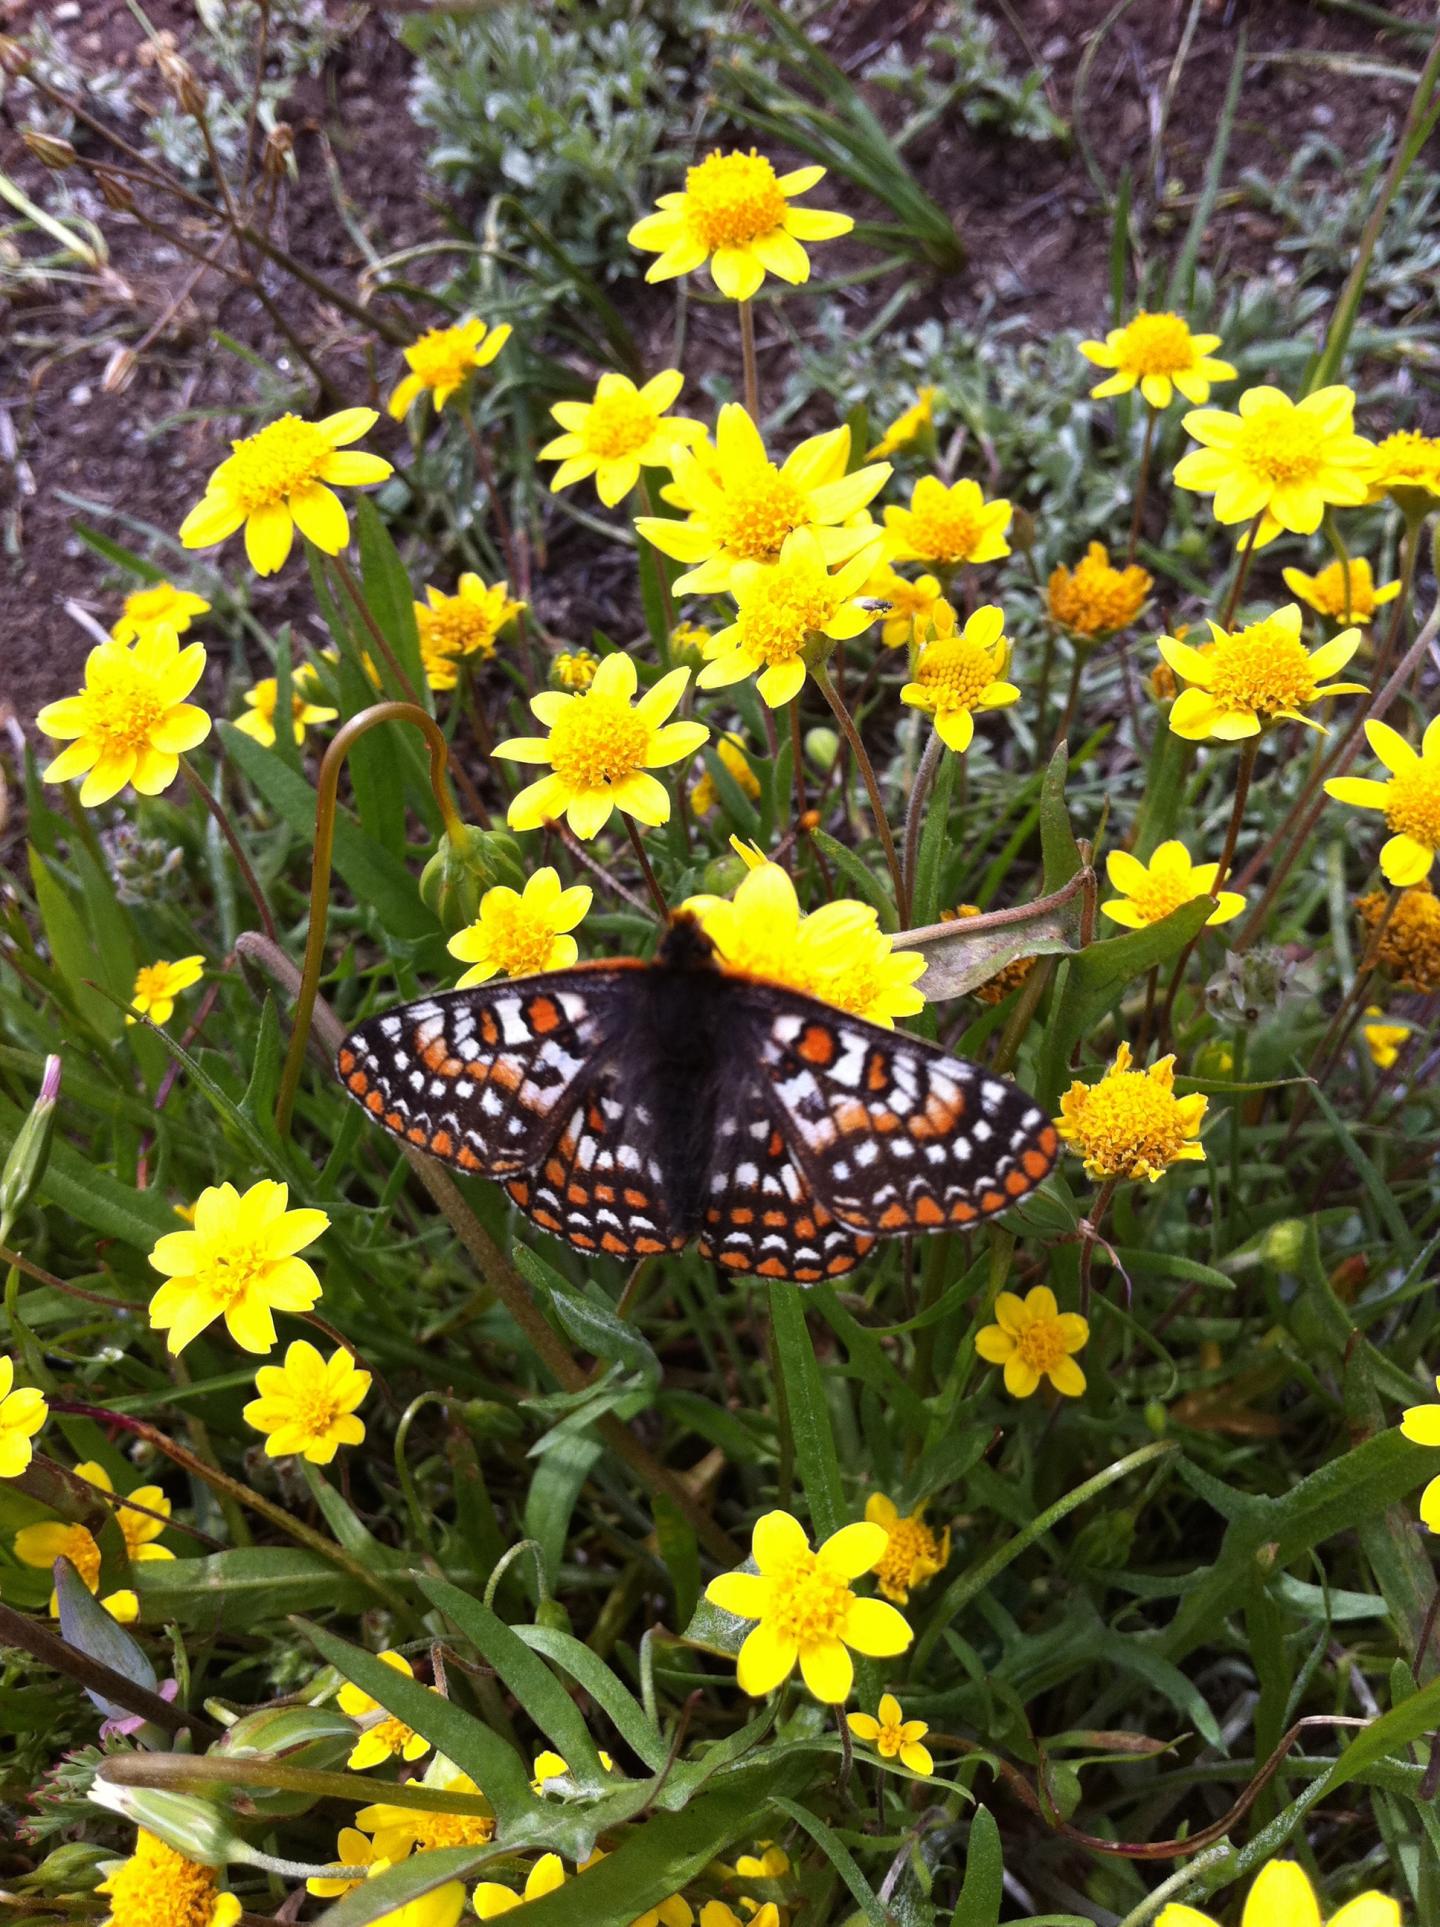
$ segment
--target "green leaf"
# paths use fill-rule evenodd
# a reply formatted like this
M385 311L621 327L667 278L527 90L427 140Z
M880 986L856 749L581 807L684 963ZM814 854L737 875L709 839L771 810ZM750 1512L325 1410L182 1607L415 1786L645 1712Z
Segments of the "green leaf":
M149 1659L128 1632L109 1614L82 1581L68 1557L60 1557L55 1563L54 1576L62 1638L71 1646L152 1693L157 1692L157 1678ZM131 1708L118 1705L86 1687L87 1696L108 1720L128 1718Z
M438 1848L415 1854L354 1886L317 1918L325 1927L367 1927L367 1923L389 1915L454 1881L466 1882L488 1864L511 1853L513 1844L507 1840L503 1845L492 1842L487 1846Z
M329 1610L359 1613L375 1606L375 1593L321 1556L298 1547L267 1546L238 1548L200 1557L140 1563L133 1570L132 1580L140 1599L143 1619L162 1623L171 1619L211 1631L248 1632L262 1622L306 1610Z
M178 1221L164 1199L151 1190L137 1191L133 1185L122 1183L72 1148L58 1134L52 1142L39 1195L76 1222L147 1253L161 1234L177 1229ZM28 1114L0 1095L0 1152L7 1152Z
M668 1744L637 1702L606 1664L588 1647L569 1633L543 1626L521 1626L513 1629L517 1638L569 1674L603 1712L630 1749L656 1773L663 1769L669 1757Z
M788 1284L771 1284L769 1292L777 1378L782 1382L797 1462L817 1540L827 1538L847 1522L841 1473L823 1383L806 1321L803 1292Z
M1068 747L1062 743L1055 751L1046 770L1041 789L1039 816L1043 865L1043 892L1048 895L1060 890L1084 865L1071 825L1065 795L1065 788L1069 765Z
M396 546L372 499L361 495L354 504L361 569L361 586L366 604L411 686L412 695L399 685L380 652L376 651L376 666L389 693L398 699L415 700L433 714L434 703L423 668L412 584ZM367 640L362 620L359 628L362 644Z
M999 1830L989 1810L982 1805L976 1807L971 1821L962 1890L949 1927L997 1927L1003 1895L1003 1855Z
M886 1927L889 1917L849 1851L831 1827L807 1808L788 1799L780 1798L774 1803L812 1839L825 1855L872 1927Z
M32 847L30 854L30 873L41 923L56 971L66 986L80 1015L99 1036L110 1041L118 1038L123 1028L122 1010L90 986L108 976L88 923L69 889L56 874L51 864Z
M877 875L856 852L824 831L817 829L810 834L812 841L859 892L862 898L876 909L881 928L892 933L897 927L896 909L881 878L886 874L882 864Z

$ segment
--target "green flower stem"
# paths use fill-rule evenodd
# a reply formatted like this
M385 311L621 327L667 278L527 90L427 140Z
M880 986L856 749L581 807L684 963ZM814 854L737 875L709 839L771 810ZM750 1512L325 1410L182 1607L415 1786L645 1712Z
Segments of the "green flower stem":
M655 908L662 919L669 919L669 905L648 858L640 832L634 820L629 814L622 811L623 821Z
M361 1774L307 1769L278 1759L129 1752L107 1756L98 1769L99 1777L116 1785L205 1793L222 1786L252 1786L274 1791L296 1791L360 1806L373 1803L379 1786L386 1804L407 1809L487 1818L493 1813L488 1801L477 1795L427 1786L418 1780L377 1783L376 1779ZM184 1724L187 1718L169 1707L173 1724Z
M1217 900L1231 870L1262 736L1258 734L1245 740L1235 780L1235 795L1225 840L1210 893L1212 900ZM1174 1004L1189 961L1199 943L1204 925L1185 945L1177 959L1169 984L1159 1024L1159 1038L1163 1050L1170 1036Z
M894 891L897 913L902 925L908 922L910 911L909 900L892 832L885 811L874 769L854 721L838 695L824 663L816 663L811 670L812 676L831 709L854 755L862 776Z
M1067 738L1077 707L1083 670L1087 653L1073 633L1070 637L1073 651L1072 667L1063 711L1051 744L1050 758Z
M1220 629L1228 631L1241 597L1248 575L1264 513L1263 509L1253 519L1241 543L1231 584L1219 622Z
M912 906L917 879L919 848L925 802L939 766L944 745L937 729L932 726L914 778L904 824L904 872L907 895L907 909Z
M1104 1181L1090 1213L1084 1223L1081 1234L1080 1279L1080 1312L1082 1317L1088 1315L1092 1287L1091 1283L1094 1253L1101 1236L1103 1222L1119 1184L1119 1178L1111 1177Z
M792 754L792 767L795 834L799 834L802 820L806 814L807 804L803 763L803 748L800 720L800 700L798 694L787 704Z
M273 942L279 942L276 927L268 901L226 811L218 798L205 785L185 758L180 757L179 767L190 788L201 800L220 830L234 858L259 914L266 936Z
M752 302L747 299L738 303L742 353L745 406L752 420L758 427L760 410L758 379L758 363Z
M662 667L667 669L671 666L670 649L670 638L676 626L676 616L673 602L666 557L651 545L657 580L659 585L666 631L664 646L660 652ZM646 516L653 518L658 515L648 471L642 466L639 473L638 489Z
M1327 506L1324 513L1323 528L1341 570L1344 592L1343 626L1348 627L1353 623L1352 580L1352 566L1350 554L1341 534L1332 508ZM1399 599L1402 605L1406 599L1403 593ZM1409 533L1407 520L1407 539Z
M1400 591L1395 601L1394 611L1384 642L1375 659L1373 674L1376 683L1381 681L1403 640L1405 623L1411 608L1414 582L1423 528L1430 512L1423 507L1417 511L1412 507L1405 510L1401 555Z
M1146 421L1125 561L1127 567L1134 563L1147 498L1154 441L1159 412L1147 402Z

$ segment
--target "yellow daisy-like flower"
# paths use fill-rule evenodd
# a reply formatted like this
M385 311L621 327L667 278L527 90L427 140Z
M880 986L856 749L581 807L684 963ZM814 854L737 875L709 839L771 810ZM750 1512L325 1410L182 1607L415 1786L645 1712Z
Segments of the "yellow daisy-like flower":
M482 1881L473 1889L472 1900L476 1914L481 1921L497 1918L531 1901L558 1890L567 1882L564 1867L559 1854L546 1853L529 1869L522 1894L494 1882Z
M19 1529L14 1540L15 1555L27 1566L50 1571L59 1557L69 1559L87 1590L98 1595L102 1561L100 1545L84 1525L54 1522L37 1523ZM128 1561L133 1564L172 1560L176 1556L169 1549L154 1542L164 1530L172 1505L160 1486L148 1483L133 1490L126 1497L147 1510L138 1512L123 1504L114 1509ZM104 1596L99 1603L119 1623L132 1624L138 1616L138 1597L127 1587ZM111 1495L115 1491L109 1474L99 1462L84 1462L74 1466L75 1476ZM51 1617L59 1617L58 1593L52 1591L49 1607Z
M1404 509L1420 510L1429 506L1432 498L1440 494L1440 440L1415 430L1401 430L1382 438L1374 447L1369 477L1368 501L1375 502L1390 494Z
M778 559L772 563L742 563L731 573L730 590L737 604L736 620L709 638L706 663L696 679L700 688L724 687L756 674L759 696L773 709L793 699L804 684L808 659L824 647L819 638L835 641L857 637L876 620L876 612L857 599L872 571L877 550L874 542L831 574L815 532L799 528L786 537Z
M122 643L136 640L157 627L172 629L178 636L189 629L193 617L210 612L211 605L202 597L166 581L162 581L132 592L125 597L121 615L111 627L112 640Z
M880 1757L887 1760L897 1758L913 1772L925 1776L933 1775L934 1761L929 1749L922 1744L924 1735L929 1731L928 1723L918 1720L905 1721L900 1703L893 1694L887 1693L880 1697L876 1716L861 1712L847 1714L847 1724L852 1734L863 1742L874 1745Z
M996 1323L982 1328L975 1336L976 1353L986 1362L1003 1366L1005 1389L1016 1398L1030 1397L1046 1377L1062 1396L1080 1397L1086 1388L1086 1377L1073 1357L1089 1340L1089 1323L1077 1313L1060 1313L1055 1295L1047 1286L1036 1286L1022 1300L1017 1294L1001 1291L995 1302Z
M779 467L768 458L761 434L742 405L730 402L720 410L714 447L677 452L672 494L689 513L685 521L659 517L637 517L635 528L666 556L689 565L673 586L678 594L709 594L726 590L738 564L777 562L788 537L798 530L812 530L829 567L844 561L875 540L873 527L849 525L882 488L892 471L888 463L868 464L846 474L851 435L847 425L803 441Z
M1088 545L1086 556L1071 569L1057 565L1048 581L1048 605L1051 617L1080 637L1091 639L1111 634L1128 626L1138 617L1153 586L1153 577L1139 565L1131 564L1118 569L1111 565L1106 546L1096 540Z
M1383 812L1391 835L1380 852L1380 867L1388 883L1402 888L1418 884L1427 876L1440 843L1440 719L1439 715L1427 725L1419 752L1390 726L1377 720L1366 720L1365 732L1371 748L1389 774L1388 782L1347 776L1330 779L1324 785L1327 794L1342 803Z
M811 269L803 243L838 237L853 229L853 218L836 212L791 206L791 202L817 185L827 171L822 165L805 166L777 176L771 161L755 152L716 150L686 172L685 189L658 196L658 212L643 218L630 229L628 239L637 249L659 254L647 271L646 282L656 283L694 271L708 260L711 278L722 296L747 301L760 289L767 272L794 286L806 282Z
M555 493L593 475L600 500L612 507L638 486L641 467L672 467L677 450L703 439L706 430L698 420L665 415L683 388L684 377L678 369L668 369L640 386L616 371L600 375L591 401L563 400L552 405L551 414L565 432L541 448L538 458L561 463L550 483Z
M1002 558L1012 553L1005 537L1013 512L1012 504L1003 497L987 504L978 483L965 478L948 487L938 477L924 476L914 486L909 507L887 506L883 515L893 562L916 561L951 570L962 563L974 565Z
M33 1455L33 1440L48 1419L48 1404L42 1391L32 1387L14 1387L15 1367L10 1357L0 1356L0 1478L18 1478L30 1463Z
M912 680L901 688L901 701L930 715L944 745L959 754L969 749L974 737L974 711L1000 708L1019 701L1020 689L1004 678L1011 646L1004 632L1004 614L998 605L981 605L957 634L948 623L936 624L940 632L922 646L915 663Z
M46 781L59 783L84 775L79 799L85 808L106 803L130 782L141 795L159 795L176 779L180 755L204 742L212 725L204 709L185 701L205 670L205 648L196 642L181 649L174 629L157 625L130 646L111 641L97 645L87 656L82 691L44 706L34 720L42 732L67 744L42 772Z
M1240 1927L1324 1927L1319 1900L1307 1875L1297 1862L1271 1860L1258 1875L1248 1894ZM1351 1900L1329 1919L1328 1927L1401 1927L1401 1910L1397 1902L1372 1890ZM1154 1927L1219 1927L1211 1915L1172 1901L1159 1914Z
M130 1026L136 1021L136 1014L149 1017L156 1026L164 1026L173 1014L177 997L200 981L204 970L203 955L191 955L172 963L163 959L141 967L137 972L132 993L131 1010L125 1015L125 1023Z
M1237 414L1208 408L1187 412L1182 425L1203 446L1184 455L1173 474L1178 486L1214 496L1214 516L1223 524L1247 523L1262 515L1256 546L1262 545L1282 529L1307 535L1319 527L1327 505L1354 506L1366 500L1375 447L1353 431L1354 390L1338 384L1314 391L1295 404L1277 388L1263 385L1246 390L1239 398Z
M1405 1043L1411 1034L1411 1027L1406 1023L1372 1021L1362 1025L1362 1034L1372 1061L1377 1068L1385 1071L1395 1064ZM1383 1020L1384 1012L1380 1006L1372 1005L1366 1008L1366 1018Z
M278 703L278 678L268 676L243 693L247 712L236 720L235 726L265 747L273 747L277 741L276 718ZM335 708L312 703L305 692L315 684L316 674L313 665L306 663L294 667L291 680L291 731L295 746L302 747L308 727L336 719L339 713Z
M758 1622L745 1639L737 1659L737 1683L750 1697L764 1697L788 1679L798 1663L806 1687L820 1702L839 1705L849 1696L855 1678L851 1650L873 1657L893 1657L909 1648L913 1631L893 1605L854 1595L853 1583L874 1568L885 1551L885 1529L867 1521L844 1526L814 1551L797 1519L777 1509L760 1517L752 1534L752 1556L758 1572L728 1572L709 1582L705 1598L725 1612Z
M548 679L550 687L575 693L590 688L599 665L599 657L587 649L558 652L551 662Z
M489 328L484 321L471 316L456 325L428 330L402 352L409 370L392 391L386 408L393 419L402 420L422 394L429 392L438 413L475 370L493 362L513 333L508 322Z
M1113 850L1107 856L1106 868L1109 882L1122 895L1100 904L1102 912L1124 927L1138 929L1161 921L1181 905L1212 893L1218 872L1218 863L1194 865L1183 842L1175 838L1158 845L1147 865L1128 852ZM1221 889L1205 927L1216 927L1241 914L1246 903L1242 893Z
M602 660L588 690L579 694L545 691L531 699L531 711L550 732L547 737L511 738L495 746L494 755L526 764L550 764L551 773L522 790L510 803L506 821L513 830L531 829L564 816L576 837L593 838L618 808L646 825L660 825L670 818L670 795L649 771L685 761L709 738L706 726L691 721L666 722L682 697L690 672L682 667L664 674L636 703L631 703L639 681L632 658L618 652Z
M916 401L886 427L879 442L868 451L866 459L871 460L888 455L913 442L933 426L935 402L940 393L939 387L926 385L918 388Z
M742 1879L778 1880L787 1877L791 1869L790 1857L784 1849L767 1840L758 1843L760 1850L757 1854L738 1854L734 1864L735 1874Z
M1337 559L1311 575L1295 567L1286 566L1282 572L1285 585L1315 611L1338 622L1363 623L1371 620L1377 608L1395 599L1401 593L1399 580L1378 586L1373 579L1370 563L1363 556L1349 559L1348 568Z
M1259 735L1263 728L1283 720L1301 722L1326 734L1325 726L1302 712L1311 705L1339 695L1365 692L1362 683L1324 683L1349 663L1362 641L1360 629L1348 628L1309 653L1301 637L1302 616L1298 605L1293 603L1231 634L1211 620L1212 643L1200 649L1171 636L1160 636L1157 645L1166 664L1190 686L1178 695L1169 713L1169 729L1184 739L1234 741Z
M413 602L422 661L430 688L438 690L456 687L461 659L474 655L486 662L495 656L499 634L529 605L510 596L506 580L489 586L474 572L464 572L458 579L455 595L446 595L430 585L426 589L426 602Z
M392 472L392 465L377 455L345 448L369 432L378 418L374 409L351 408L312 423L288 413L251 436L232 442L232 454L211 473L203 499L188 513L178 533L185 548L207 548L222 542L244 525L247 558L260 576L278 572L290 555L296 527L325 554L338 555L350 541L347 511L331 486L364 486L385 480Z
M761 786L743 749L743 738L734 732L727 732L716 739L716 751L723 766L746 797L757 800L761 794ZM707 768L691 791L691 805L697 817L705 817L719 800L719 792L714 778Z
M562 886L555 868L544 865L527 880L521 893L501 884L491 888L481 897L475 922L449 939L449 954L472 966L457 981L457 989L485 982L501 972L513 978L571 966L578 959L578 945L571 933L588 913L593 901L593 890L587 885Z
M954 611L944 598L939 578L928 573L911 580L903 576L889 563L883 561L871 574L862 591L864 598L885 602L888 606L882 613L881 641L884 646L894 648L906 646L919 639L926 627L933 624L954 626Z
M241 1195L229 1182L206 1188L195 1202L194 1230L164 1234L150 1251L150 1264L167 1279L149 1302L150 1327L167 1331L167 1350L176 1355L216 1318L222 1316L232 1337L245 1351L267 1353L277 1341L272 1311L307 1312L321 1295L320 1283L310 1264L296 1255L328 1229L329 1217L317 1208L288 1209L288 1185L263 1179Z
M1207 402L1212 383L1234 379L1237 371L1230 363L1212 356L1222 339L1213 333L1192 334L1185 319L1174 312L1141 310L1124 326L1108 331L1104 341L1086 340L1079 343L1080 352L1096 366L1114 371L1091 390L1093 397L1102 398L1131 391L1138 385L1145 401L1155 408L1167 408L1176 391L1196 406Z
M1440 988L1440 902L1427 879L1402 891L1379 936L1376 952L1378 965L1393 976L1401 988L1429 994ZM1363 923L1373 932L1386 915L1391 892L1377 889L1356 902Z
M339 1347L327 1361L313 1344L299 1339L288 1346L282 1366L261 1366L255 1377L257 1396L243 1408L244 1421L266 1436L265 1453L272 1458L297 1454L317 1466L332 1462L340 1446L363 1443L366 1427L355 1411L370 1390L371 1374L357 1368L351 1353Z
M430 1742L398 1718L386 1712L380 1702L352 1682L347 1681L338 1691L337 1702L341 1711L365 1727L346 1761L350 1770L359 1771L397 1756L407 1762L421 1758L430 1749ZM379 1661L406 1678L414 1678L413 1666L405 1656L387 1648L376 1655Z
M1088 1174L1101 1181L1117 1178L1156 1181L1173 1162L1205 1159L1204 1147L1196 1140L1209 1102L1201 1093L1178 1099L1173 1093L1174 1056L1166 1056L1145 1070L1133 1070L1129 1044L1121 1042L1113 1064L1093 1086L1075 1080L1061 1100L1061 1115L1054 1119L1060 1138L1082 1157Z
M491 1815L433 1811L381 1802L358 1811L356 1824L374 1837L374 1854L394 1864L413 1852L449 1847L483 1845L493 1839L496 1825ZM480 1797L480 1790L475 1781L442 1755L435 1755L421 1782L428 1789Z
M894 1502L885 1495L874 1491L866 1501L865 1520L880 1525L888 1535L885 1550L873 1569L880 1592L899 1606L906 1605L910 1593L944 1569L950 1555L950 1531L948 1527L939 1535L925 1522L923 1504L912 1513L902 1516Z
M124 1862L106 1864L107 1877L95 1890L108 1898L109 1910L103 1927L233 1927L243 1912L241 1900L233 1893L220 1891L218 1870L195 1862L147 1831L139 1828L134 1849Z

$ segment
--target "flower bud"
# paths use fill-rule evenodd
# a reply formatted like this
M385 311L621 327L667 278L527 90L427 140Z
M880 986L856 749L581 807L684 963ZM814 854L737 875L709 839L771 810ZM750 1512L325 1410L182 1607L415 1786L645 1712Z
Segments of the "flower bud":
M685 666L696 672L704 662L706 646L709 640L709 632L699 625L691 622L681 622L670 632L669 643L672 666Z
M420 883L420 897L449 934L464 928L475 920L483 893L498 883L518 890L524 887L525 873L518 842L505 831L483 831L468 825L455 843L443 835L438 848L423 870Z
M570 1615L562 1603L552 1597L546 1597L539 1602L535 1614L535 1622L538 1627L568 1633L572 1631Z
M1167 1435L1169 1421L1165 1404L1158 1400L1150 1400L1145 1405L1143 1415L1147 1429L1159 1438Z
M1282 1273L1299 1274L1306 1240L1306 1226L1302 1220L1286 1219L1271 1225L1262 1239L1260 1249L1263 1260Z
M102 167L92 169L94 179L106 204L112 211L129 213L135 210L134 197L128 184L123 178Z
M76 165L79 157L72 143L35 129L23 129L21 137L27 149L46 167L55 171L62 171Z
M705 894L730 897L749 872L749 867L741 857L733 854L724 854L716 857L705 867L702 879Z
M294 148L293 131L289 124L282 121L276 123L267 135L261 154L261 173L267 180L276 181L294 166L293 155Z
M339 1768L355 1744L354 1722L329 1706L268 1707L236 1719L213 1750L213 1756L283 1758L286 1765L324 1772ZM266 1816L293 1815L306 1811L319 1796L302 1790L268 1791L245 1789L244 1807Z
M0 1242L8 1241L10 1229L33 1195L44 1175L54 1130L54 1116L61 1082L61 1058L55 1054L46 1057L39 1093L29 1114L17 1133L0 1175Z
M827 774L833 769L841 747L839 733L830 726L814 726L805 733L803 746L806 758L820 773Z
M249 1851L226 1813L210 1800L156 1788L125 1785L103 1778L103 1770L91 1784L90 1800L152 1834L195 1863L217 1868Z
M583 692L592 683L600 660L591 650L582 649L560 651L551 661L548 672L548 685L552 689L569 693Z
M30 57L24 46L16 39L8 35L0 35L0 71L10 77L18 78L26 74L30 66Z

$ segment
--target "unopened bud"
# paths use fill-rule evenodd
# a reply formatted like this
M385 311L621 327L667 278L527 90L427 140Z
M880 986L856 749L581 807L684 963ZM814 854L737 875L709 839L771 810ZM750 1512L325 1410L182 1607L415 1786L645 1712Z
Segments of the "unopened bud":
M104 1777L104 1762L90 1788L90 1800L154 1835L188 1859L204 1866L221 1867L231 1859L243 1858L248 1850L227 1815L213 1802L197 1797L155 1788L119 1784Z
M535 1612L535 1624L545 1629L568 1633L572 1631L570 1615L562 1603L555 1598L547 1596L540 1601Z
M177 66L183 69L172 83L179 104L185 113L198 120L203 119L207 108L207 93L186 63L177 60Z
M573 693L581 692L591 687L600 659L591 651L583 648L570 651L562 651L552 659L548 673L548 682L551 689ZM672 653L674 648L674 640L672 636Z
M134 377L138 363L134 350L123 345L116 348L108 358L102 377L102 390L109 394L119 393L129 386Z
M524 888L525 871L518 842L505 831L483 831L469 825L455 842L443 835L438 848L421 873L420 897L449 933L465 928L476 919L483 892L500 883L515 889Z
M836 730L828 726L814 726L805 733L803 746L806 758L819 772L827 774L832 770L839 754L840 738Z
M733 854L723 854L714 858L705 868L702 878L705 893L728 897L732 894L749 872L750 867L740 856Z
M1009 532L1009 537L1012 548L1018 552L1027 555L1033 550L1035 539L1035 521L1033 515L1023 507L1016 505L1013 509Z
M39 1093L27 1117L17 1133L0 1175L0 1242L7 1241L11 1227L34 1194L45 1172L54 1130L55 1111L60 1088L62 1063L58 1055L48 1055L45 1061Z
M670 633L669 644L671 661L674 666L686 666L696 672L705 660L705 653L710 633L700 625L692 622L684 621L676 625Z
M56 137L35 129L23 129L21 137L24 145L46 167L56 171L62 171L76 165L79 157L71 141Z
M1305 1222L1295 1219L1277 1221L1266 1231L1260 1246L1261 1255L1266 1262L1282 1273L1296 1274L1300 1271L1307 1233Z
M27 73L31 63L29 53L18 40L8 35L0 35L0 72L17 79Z
M107 206L114 212L133 212L135 207L134 196L128 184L123 178L104 168L95 168L93 172L93 177Z
M278 121L267 135L261 154L261 172L268 179L277 179L287 171L293 168L293 153L294 149L293 132L288 123Z
M355 1744L355 1723L331 1707L294 1706L263 1709L236 1719L213 1750L215 1756L263 1757L270 1760L283 1759L286 1765L322 1772L338 1768ZM246 1788L245 1807L266 1816L297 1815L313 1805L318 1795L304 1791L265 1791Z
M1168 1431L1169 1417L1165 1406L1160 1400L1151 1400L1146 1403L1143 1414L1146 1426L1156 1437L1164 1437Z

